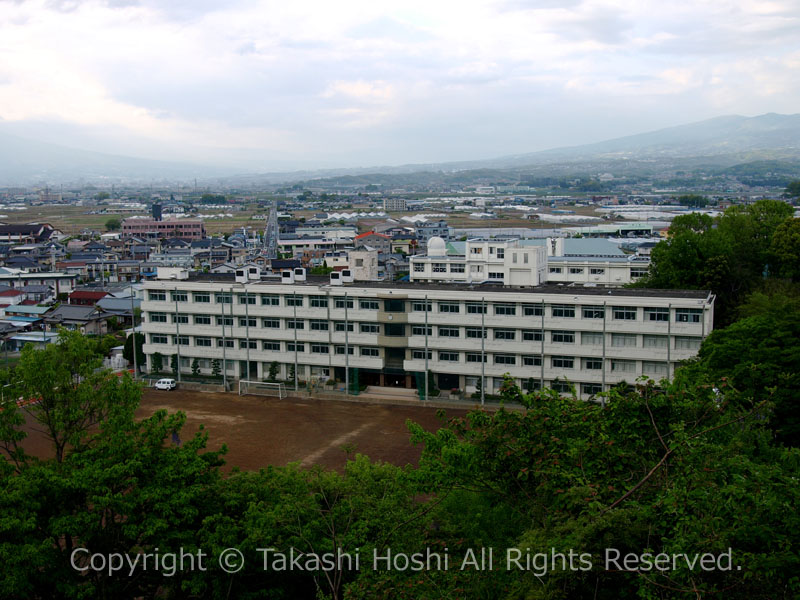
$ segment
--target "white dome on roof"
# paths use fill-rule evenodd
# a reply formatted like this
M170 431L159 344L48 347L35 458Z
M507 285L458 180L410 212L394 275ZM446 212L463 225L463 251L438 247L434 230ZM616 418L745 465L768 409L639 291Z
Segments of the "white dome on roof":
M428 256L446 256L446 244L445 240L438 236L434 236L429 239L427 243L427 252Z

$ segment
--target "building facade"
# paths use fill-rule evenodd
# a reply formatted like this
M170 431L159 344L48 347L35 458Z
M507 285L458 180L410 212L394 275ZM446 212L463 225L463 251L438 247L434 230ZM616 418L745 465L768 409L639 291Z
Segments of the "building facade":
M123 236L133 236L144 239L151 238L177 238L185 240L197 240L205 238L206 234L202 220L182 219L159 220L139 218L132 218L123 220L122 227Z
M506 374L525 387L554 387L565 392L571 385L585 399L622 381L632 382L644 374L656 379L672 376L678 362L693 357L712 328L714 297L709 292L630 289L573 288L546 286L519 289L499 286L357 283L330 286L328 280L285 283L260 280L238 284L232 276L191 276L185 280L145 282L145 297L142 305L148 369L156 352L169 364L169 356L179 355L182 372L189 373L195 357L202 373L210 373L217 360L231 379L265 380L273 362L279 363L279 378L287 379L292 371L302 380L333 378L344 382L346 367L361 384L418 388L424 373L430 370L439 389L457 389L470 393L480 390L482 376L486 393L497 392Z

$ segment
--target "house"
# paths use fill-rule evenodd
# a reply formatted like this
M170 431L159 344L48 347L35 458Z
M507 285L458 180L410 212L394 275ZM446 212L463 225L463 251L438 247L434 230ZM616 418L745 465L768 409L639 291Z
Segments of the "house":
M49 240L57 231L51 225L44 223L30 223L26 224L12 224L0 225L0 242L4 242L21 244L34 243L41 243Z
M54 332L62 327L71 330L76 330L89 335L105 335L107 331L107 320L110 315L98 309L94 306L88 306L63 304L45 315L44 320L47 330Z
M364 247L376 250L382 254L387 254L391 252L391 246L392 238L388 235L377 233L373 231L371 231L358 235L354 239L355 248L360 248Z
M108 295L108 292L103 291L84 290L80 289L72 292L69 296L68 302L70 305L89 306L93 306L100 300Z
M141 300L137 298L117 298L110 296L106 296L98 301L96 306L105 313L116 318L117 322L127 327L133 325L133 316L136 311L141 305Z

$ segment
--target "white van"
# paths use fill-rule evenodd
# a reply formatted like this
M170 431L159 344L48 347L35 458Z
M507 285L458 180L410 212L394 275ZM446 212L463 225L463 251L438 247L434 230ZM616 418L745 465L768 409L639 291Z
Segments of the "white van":
M168 378L164 378L157 381L154 386L156 389L163 390L172 390L176 389L177 385L175 379Z

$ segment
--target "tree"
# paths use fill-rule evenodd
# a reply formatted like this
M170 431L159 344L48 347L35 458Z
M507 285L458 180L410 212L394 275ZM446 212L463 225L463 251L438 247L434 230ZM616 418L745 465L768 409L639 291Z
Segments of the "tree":
M115 217L108 219L105 223L105 227L107 231L117 231L121 229L121 223L120 219Z
M709 204L709 199L704 196L693 194L683 195L677 198L679 204L690 207L697 208L703 208Z
M800 283L800 218L789 218L776 228L771 240L770 252L775 260L774 270L778 276Z
M268 382L276 382L280 367L279 363L276 361L272 361L269 366L268 375Z
M99 192L95 195L95 199L100 201L108 199L111 197L110 193L109 193L105 191L101 191L103 192Z
M199 362L198 358L195 357L192 362L191 365L191 369L193 376L199 376L200 372Z
M151 373L157 374L161 372L163 368L163 356L160 352L155 352L151 357Z
M177 354L172 354L171 357L170 362L170 366L172 373L176 376L178 375L179 367Z
M216 378L221 376L221 365L220 360L216 358L212 360L212 376Z
M127 336L123 349L123 356L131 365L135 362L140 369L146 364L146 357L143 348L145 341L145 335L137 332L135 335L131 334ZM136 361L134 361L134 355L133 353L134 343L135 338L136 354Z
M792 180L787 186L785 192L785 196L792 198L796 198L800 197L800 180Z

